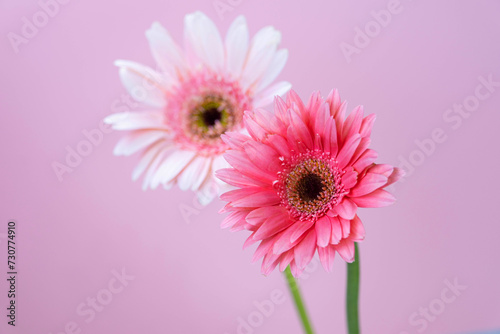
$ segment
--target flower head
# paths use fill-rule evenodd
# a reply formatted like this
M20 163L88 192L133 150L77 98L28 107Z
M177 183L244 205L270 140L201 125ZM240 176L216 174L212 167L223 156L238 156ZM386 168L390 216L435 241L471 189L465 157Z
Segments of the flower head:
M270 104L275 95L285 94L291 86L287 81L271 84L284 67L288 54L287 50L278 48L282 35L271 26L263 28L250 40L246 22L243 16L237 17L230 27L224 41L214 23L200 11L185 16L185 32L184 51L177 45L167 31L157 22L145 33L158 67L158 71L134 62L116 60L122 82L132 97L152 110L116 113L104 120L118 130L130 131L116 146L114 154L127 156L142 150L142 158L133 173L134 181L144 174L143 189L156 188L161 184L168 189L177 183L181 189L196 191L201 204L209 203L226 184L214 177L214 170L228 166L221 155L229 147L221 140L221 135L228 131L243 131L243 111Z
M346 104L341 102L338 92L334 89L324 101L318 92L312 95L306 106L292 90L288 94L286 102L277 96L275 103L275 115L263 109L245 113L244 121L250 136L239 133L226 133L223 138L230 148L224 156L232 168L217 170L217 177L238 188L222 194L221 199L228 202L221 212L230 212L221 225L236 230L246 229L252 232L244 247L260 241L254 256L254 261L263 257L262 272L268 275L278 264L281 272L290 264L293 275L299 275L317 251L325 269L330 272L336 252L346 261L351 263L354 259L354 242L363 241L365 234L363 225L357 214L357 207L382 207L393 203L396 199L384 188L398 180L403 174L401 170L385 164L374 164L378 154L369 147L374 114L363 117L363 107L357 107L345 118Z

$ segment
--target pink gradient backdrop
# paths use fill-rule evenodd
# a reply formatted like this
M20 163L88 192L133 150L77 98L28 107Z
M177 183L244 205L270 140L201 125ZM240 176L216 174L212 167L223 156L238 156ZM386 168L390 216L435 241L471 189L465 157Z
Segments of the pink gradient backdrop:
M121 57L154 66L144 34L154 19L164 24L178 41L182 35L183 17L187 13L202 9L225 31L234 17L244 13L253 32L270 23L283 32L283 46L290 50L289 62L280 77L294 83L294 89L305 99L315 89L325 94L336 86L352 108L362 103L368 113L378 113L371 146L379 151L380 161L398 165L400 156L407 158L418 148L414 141L429 138L434 128L442 128L447 137L406 180L393 189L399 201L391 208L361 211L368 238L360 245L362 266L361 316L364 333L412 334L418 331L407 318L439 297L447 279L456 279L468 288L426 328L425 333L453 333L500 328L500 292L498 190L500 186L498 136L500 89L491 94L456 130L443 120L444 111L473 94L480 75L500 82L500 1L401 1L401 11L348 63L339 46L343 41L352 45L356 29L373 20L370 13L387 7L389 1L352 2L348 1L233 1L232 9L219 18L212 1L69 1L16 55L6 35L10 32L21 33L22 16L30 17L41 9L35 0L1 0L0 7L0 107L1 175L0 238L9 218L18 222L18 324L14 330L6 324L5 240L0 240L0 333L62 333L67 323L76 322L83 333L237 333L238 317L247 318L256 308L253 301L264 301L276 289L285 292L285 303L276 305L274 311L253 333L301 333L301 329L281 273L275 272L266 278L259 273L259 265L250 263L253 250L240 251L246 234L220 230L219 200L200 210L193 207L194 194L177 189L142 192L140 184L131 182L131 172L138 158L115 158L111 152L121 133L104 134L104 140L60 183L51 167L53 161L64 162L67 144L74 149L83 138L82 130L97 128L101 120L112 112L112 105L124 92L112 61ZM333 273L328 274L318 267L301 284L317 333L344 333L345 263L337 257ZM75 312L78 305L108 286L114 268L136 277L89 323ZM188 223L182 217L180 207L195 210Z

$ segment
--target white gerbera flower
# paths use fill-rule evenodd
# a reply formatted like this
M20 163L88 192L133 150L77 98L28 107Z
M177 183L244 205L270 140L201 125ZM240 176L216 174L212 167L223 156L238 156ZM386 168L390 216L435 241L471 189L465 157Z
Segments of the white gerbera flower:
M280 82L271 84L282 70L289 54L286 49L277 49L281 39L281 33L270 26L262 28L250 41L245 17L240 16L231 24L224 42L214 23L200 11L185 16L185 32L184 51L175 43L165 28L155 21L146 34L153 55L160 70L156 71L138 63L120 60L116 61L122 82L133 98L154 109L147 111L115 113L104 120L117 130L126 130L130 132L115 146L114 154L127 156L142 150L142 158L133 172L133 181L144 174L143 189L156 188L161 185L168 189L177 183L182 190L191 189L197 193L200 203L207 204L219 193L226 184L214 177L214 171L228 166L221 154L229 147L220 138L222 133L243 131L243 111L264 106L272 102L275 95L284 95L291 87L289 82Z

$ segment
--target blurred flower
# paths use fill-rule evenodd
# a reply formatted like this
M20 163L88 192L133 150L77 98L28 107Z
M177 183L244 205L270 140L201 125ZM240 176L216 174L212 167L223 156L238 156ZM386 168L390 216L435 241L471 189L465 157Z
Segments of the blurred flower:
M156 71L134 62L120 60L116 61L122 82L133 98L152 108L148 111L124 112L111 115L104 120L116 129L130 131L115 147L114 154L127 156L140 151L144 153L132 176L134 181L144 174L143 189L156 188L161 184L168 189L177 183L182 190L190 189L197 192L199 200L203 205L209 203L226 184L214 177L214 170L228 165L220 155L228 148L219 136L227 131L242 131L243 111L271 103L275 95L285 94L292 86L287 82L280 82L270 85L282 70L289 54L286 49L277 49L281 39L281 33L270 26L260 29L250 42L246 21L243 16L236 18L230 27L224 42L214 23L200 11L185 16L185 47L182 51L169 34L160 24L155 22L146 34L153 55L160 70Z
M229 202L221 212L230 212L221 225L236 231L244 229L253 231L243 247L260 242L252 260L255 261L263 257L262 272L267 275L278 265L282 272L289 264L294 276L299 275L312 258L317 250L322 264L327 271L331 270L335 251L347 262L354 261L354 243L364 239L365 233L362 222L357 215L357 207L382 207L393 203L395 198L383 189L398 180L403 174L401 170L385 164L374 164L378 154L369 148L371 131L375 118L374 113L363 118L363 107L358 107L345 119L346 104L341 102L338 92L334 89L324 101L318 93L312 94L307 107L294 92L290 90L285 103L279 96L275 101L275 115L261 109L245 113L244 121L250 136L239 133L228 133L222 137L231 148L224 156L232 168L217 170L217 177L240 189L232 190L221 195L222 200Z

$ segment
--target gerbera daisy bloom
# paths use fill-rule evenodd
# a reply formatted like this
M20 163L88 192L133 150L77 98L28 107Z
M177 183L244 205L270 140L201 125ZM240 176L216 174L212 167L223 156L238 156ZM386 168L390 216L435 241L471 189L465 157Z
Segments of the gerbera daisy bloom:
M363 107L358 107L345 119L346 102L341 102L338 92L334 89L324 101L318 93L312 94L307 107L293 91L289 91L286 102L277 96L274 108L276 114L272 114L263 109L245 113L244 122L250 136L239 133L227 133L222 137L231 148L223 155L232 168L217 170L217 176L222 180L238 188L222 194L221 199L228 202L221 212L230 212L222 224L222 228L231 227L235 231L244 229L252 231L244 247L260 241L252 261L262 258L262 272L267 275L279 264L279 270L283 271L289 265L294 276L298 276L311 260L317 250L321 263L327 271L331 270L336 251L347 263L354 260L354 243L363 240L365 236L363 225L357 214L357 207L384 207L396 201L390 193L383 189L403 176L402 170L385 164L374 164L378 154L369 148L371 131L375 118L374 113L363 118Z
M177 183L182 190L190 189L197 192L200 203L205 204L211 201L226 184L214 177L214 171L227 165L221 154L229 147L221 139L220 135L228 131L243 131L243 111L272 103L274 96L285 94L292 86L287 82L272 83L284 67L288 56L287 50L278 48L281 38L280 32L269 26L262 29L250 40L246 22L243 16L236 18L230 27L224 41L214 23L200 11L185 16L185 31L184 51L177 45L169 34L159 23L155 22L146 34L153 55L160 71L130 61L116 60L122 83L134 99L153 109L148 111L128 112L113 114L105 119L114 129L131 131L115 146L114 154L127 156L142 150L142 157L132 176L134 181L144 174L143 189L156 188L161 184L168 189Z

